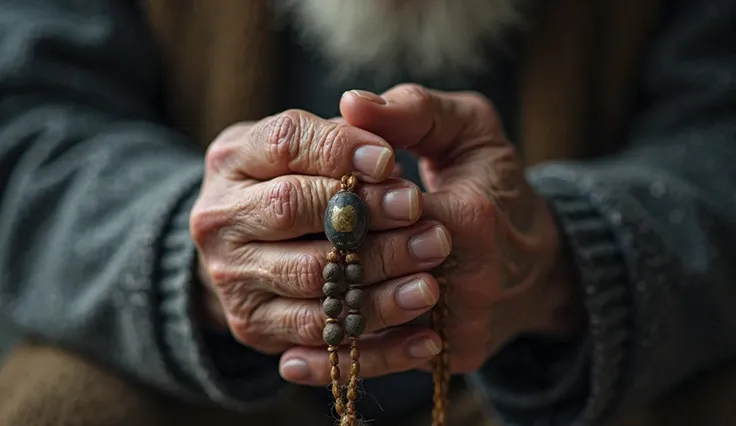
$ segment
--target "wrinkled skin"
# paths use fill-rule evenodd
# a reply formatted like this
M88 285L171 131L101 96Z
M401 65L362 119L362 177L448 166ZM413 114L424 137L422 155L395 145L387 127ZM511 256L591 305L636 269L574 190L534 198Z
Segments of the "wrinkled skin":
M200 272L204 285L200 293L202 322L212 327L229 330L243 344L263 353L278 354L292 347L323 348L322 331L325 322L321 306L322 272L330 246L327 241L300 238L322 231L324 211L329 200L339 188L339 178L357 169L362 183L358 191L370 211L371 232L360 250L366 273L366 301L367 333L382 331L380 335L366 336L363 353L366 362L365 375L385 374L384 368L400 371L422 365L435 354L440 343L436 334L428 329L402 325L427 312L436 301L439 293L437 281L427 272L441 263L449 253L451 242L446 228L435 221L419 220L422 209L420 190L411 182L390 176L394 163L393 151L385 140L370 133L333 120L325 120L303 111L288 111L255 123L242 123L227 129L211 145L206 157L206 177L190 218L191 234L199 250ZM366 146L374 147L367 154L357 149ZM421 281L422 287L404 285ZM315 375L311 380L322 381L326 378ZM375 372L368 366L374 357ZM303 375L310 376L309 371L302 368Z
M563 257L559 232L545 200L534 192L526 180L514 148L506 138L499 118L491 102L475 92L447 93L432 91L416 85L399 85L380 96L362 91L348 92L341 101L341 112L345 122L383 137L394 148L408 149L420 157L420 174L429 193L424 195L422 219L436 221L446 226L452 237L453 249L441 272L447 279L447 301L450 312L447 327L452 371L458 373L476 370L503 345L520 333L529 332L571 333L579 330L584 323L582 311L567 267L569 260ZM308 359L314 369L323 364L325 355L312 349L298 348L286 352L284 359L293 356Z
M290 111L254 124L237 125L214 142L208 154L207 178L192 217L192 232L200 250L203 276L214 301L209 312L219 312L239 341L265 353L282 353L282 377L304 385L329 383L321 332L324 320L319 307L321 273L329 243L293 240L301 235L319 232L325 205L339 187L338 178L356 168L350 157L361 142L393 149L407 149L420 156L420 173L429 193L421 194L399 221L388 216L382 206L388 188L415 188L412 183L390 176L393 165L393 153L384 166L361 175L361 193L370 208L372 230L361 251L368 277L367 333L361 342L362 375L367 377L426 367L441 345L435 332L415 320L427 312L439 297L439 284L432 274L439 265L447 281L448 329L452 372L474 371L508 341L522 332L573 332L582 322L561 248L560 236L546 203L527 183L520 163L491 103L476 93L439 93L414 85L400 85L379 96L354 90L342 96L340 119L323 120L301 111ZM419 279L423 284L423 303L404 309L398 301L401 285ZM412 254L410 238L427 229L434 238L421 242L434 256L421 260Z

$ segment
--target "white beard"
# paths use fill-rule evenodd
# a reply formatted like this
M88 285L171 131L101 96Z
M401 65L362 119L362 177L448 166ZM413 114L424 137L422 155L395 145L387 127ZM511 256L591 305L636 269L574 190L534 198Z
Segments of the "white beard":
M413 78L447 76L460 77L478 73L490 65L487 58L488 48L496 45L508 30L522 23L521 7L525 0L276 0L280 11L290 14L304 40L332 61L338 76L366 71L377 77L391 77L401 69Z

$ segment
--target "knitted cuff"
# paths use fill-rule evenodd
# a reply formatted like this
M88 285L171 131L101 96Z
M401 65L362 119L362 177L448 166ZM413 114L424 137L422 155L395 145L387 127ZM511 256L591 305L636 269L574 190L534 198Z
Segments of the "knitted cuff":
M482 386L494 408L501 417L514 424L533 424L543 410L557 424L575 424L604 416L617 395L625 361L627 339L630 332L629 318L631 305L626 265L619 244L609 222L595 207L589 196L580 189L576 181L541 175L530 175L531 183L539 193L547 199L557 217L563 235L570 248L584 294L584 301L589 317L589 327L586 338L576 342L560 342L544 336L532 337L526 336L512 343L472 378Z

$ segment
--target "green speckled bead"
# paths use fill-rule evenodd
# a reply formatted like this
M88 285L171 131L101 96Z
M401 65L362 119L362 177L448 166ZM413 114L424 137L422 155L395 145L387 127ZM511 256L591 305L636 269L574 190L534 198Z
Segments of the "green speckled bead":
M323 278L327 281L338 283L342 282L344 279L344 271L342 266L338 263L330 262L324 267L323 272Z
M345 267L344 273L346 281L351 284L360 284L364 282L365 276L364 267L360 264L350 264Z
M366 325L366 321L364 316L358 313L351 313L346 316L344 323L345 328L345 332L351 337L358 337L365 331Z
M323 303L323 310L325 314L328 318L338 318L342 312L343 307L342 302L338 299L334 297L327 297Z
M363 290L359 288L352 288L346 293L345 297L345 301L348 307L348 308L358 310L362 308L364 304L365 298L365 294Z
M323 286L322 290L324 295L328 297L337 297L339 296L341 292L341 288L340 284L336 283L337 282L327 281Z
M325 234L329 241L337 248L341 250L353 250L360 246L364 240L368 229L368 212L364 203L356 193L345 191L340 191L331 198L326 209L324 219Z
M344 332L342 328L339 324L335 323L327 323L323 331L323 339L327 345L333 346L337 346L341 344L343 340L344 336Z

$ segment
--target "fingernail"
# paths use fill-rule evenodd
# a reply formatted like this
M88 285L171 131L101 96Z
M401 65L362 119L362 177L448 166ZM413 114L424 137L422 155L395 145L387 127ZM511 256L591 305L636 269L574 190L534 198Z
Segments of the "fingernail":
M308 380L311 376L311 372L308 365L304 360L295 358L285 361L281 366L280 373L283 378L289 381L295 381L299 382Z
M387 166L393 154L391 150L385 147L370 145L366 145L359 148L354 152L353 161L353 165L358 171L376 179L382 179L385 175Z
M374 93L368 91L360 90L350 90L349 92L345 92L351 94L357 97L379 105L385 105L386 103L385 99Z
M409 249L412 254L417 260L424 261L443 259L449 255L450 251L450 244L449 239L445 231L442 227L436 226L418 235L411 238L409 242Z
M385 213L391 218L398 220L416 220L419 214L418 207L418 198L419 196L417 188L402 188L392 190L385 194L383 200L383 208Z
M435 343L433 339L427 337L423 337L413 342L409 343L408 352L411 357L418 358L428 358L436 355L441 352L441 348Z
M408 310L413 310L425 308L434 305L437 300L434 294L432 293L424 280L420 279L402 285L397 289L396 296L396 303L402 308Z

